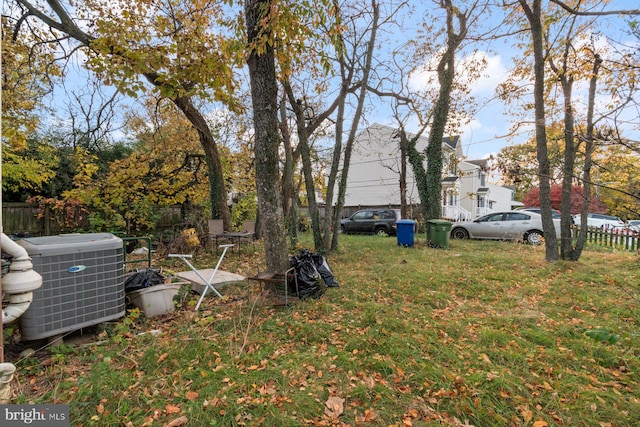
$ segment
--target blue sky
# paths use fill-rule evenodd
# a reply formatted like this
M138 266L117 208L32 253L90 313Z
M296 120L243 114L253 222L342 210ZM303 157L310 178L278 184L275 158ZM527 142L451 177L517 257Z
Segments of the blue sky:
M523 143L531 136L532 124L523 127L521 132L512 138L503 137L509 134L512 123L518 120L512 113L511 108L500 101L488 101L486 107L482 108L474 118L472 124L465 129L461 136L465 153L471 158L483 158L507 145ZM494 95L493 89L497 83L506 77L513 64L513 57L521 55L519 51L508 45L504 45L498 50L498 54L490 56L489 77L481 80L478 85L477 93L485 99L490 100ZM599 45L605 44L607 39L638 47L640 41L629 36L627 19L616 16L598 18L600 25ZM625 117L632 123L624 126L625 136L636 141L640 140L640 131L637 108L631 108L626 111ZM576 82L573 97L577 115L586 112L587 82ZM611 10L629 8L634 1L624 0L618 1L612 0L606 9ZM609 103L617 103L609 97L599 96L596 103L597 111L603 112Z
M513 58L523 54L513 47L516 41L514 38L487 41L477 45L478 51L475 55L484 55L488 64L483 77L473 83L471 93L477 100L479 107L474 116L469 118L469 123L462 127L459 132L463 146L463 153L469 159L478 159L485 158L492 154L496 155L503 146L523 143L532 136L533 124L524 124L516 135L510 136L512 125L521 120L513 114L517 109L515 105L507 105L501 101L495 99L495 87L506 79L513 65ZM627 18L616 16L597 18L600 25L599 44L604 44L607 38L637 47L640 41L628 35ZM636 141L640 140L637 109L629 109L625 116L630 123L624 127L626 137ZM574 94L576 108L579 113L584 111L587 83L576 83ZM629 0L611 0L607 6L607 10L616 10L634 7ZM382 113L376 121L392 126L396 123ZM601 111L612 101L608 98L600 97L597 103ZM458 57L459 64L465 60L464 53ZM531 102L524 98L522 102ZM416 131L409 125L410 131Z
M507 77L512 66L512 58L521 53L513 47L514 42L512 38L489 41L478 46L479 51L476 55L484 55L488 65L482 78L473 83L472 95L477 99L479 108L474 116L469 118L469 122L460 129L464 155L469 159L480 159L499 152L505 145L522 143L531 137L532 126L524 126L521 132L512 137L507 137L516 118L510 113L515 107L506 105L501 101L495 99L495 87ZM625 20L619 17L602 18L602 30L615 40L632 42L637 45L639 41L629 39L624 32L627 27ZM86 72L79 70L72 70L71 76L66 83L68 87L83 87L87 78ZM387 111L382 110L373 116L368 117L369 122L376 122L396 126ZM57 90L52 104L63 111L69 102L62 90ZM629 8L629 0L611 0L608 9ZM627 137L634 140L640 140L637 122L635 127L628 127ZM576 99L579 101L584 92L585 85L576 89ZM420 16L420 8L432 3L422 1L416 8L417 16ZM638 115L636 110L630 119L636 121ZM406 33L400 35L412 36L407 26ZM127 99L125 104L133 104L135 100ZM461 56L458 61L463 62L465 58ZM409 123L409 131L414 130ZM61 117L66 116L62 112Z

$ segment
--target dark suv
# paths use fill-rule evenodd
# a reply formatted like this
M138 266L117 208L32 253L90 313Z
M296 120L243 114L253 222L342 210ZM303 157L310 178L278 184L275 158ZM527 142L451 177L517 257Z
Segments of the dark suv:
M400 219L400 210L394 209L367 209L358 211L349 217L341 220L340 233L374 233L380 235L396 235L396 221Z

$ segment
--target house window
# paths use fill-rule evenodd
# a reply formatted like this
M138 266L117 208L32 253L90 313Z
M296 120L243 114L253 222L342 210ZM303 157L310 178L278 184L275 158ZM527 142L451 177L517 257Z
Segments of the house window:
M483 170L481 169L479 170L478 171L478 177L480 180L480 185L484 187L486 185L485 180L485 174Z
M457 173L457 158L455 154L451 154L449 161L449 171L451 175L456 175Z

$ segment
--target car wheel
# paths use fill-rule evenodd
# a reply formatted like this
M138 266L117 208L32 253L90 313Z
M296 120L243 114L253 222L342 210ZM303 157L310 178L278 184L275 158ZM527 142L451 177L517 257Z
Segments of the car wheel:
M389 235L389 234L385 228L383 227L378 227L375 231L375 233L376 235L385 237Z
M339 233L341 234L345 234L346 232L345 226L344 225L340 225L339 229Z
M457 239L465 239L469 237L468 231L463 228L457 227L459 228L454 228L451 232L451 237Z
M542 231L537 230L533 230L528 232L524 235L524 239L526 243L533 245L538 245L542 243L543 235Z

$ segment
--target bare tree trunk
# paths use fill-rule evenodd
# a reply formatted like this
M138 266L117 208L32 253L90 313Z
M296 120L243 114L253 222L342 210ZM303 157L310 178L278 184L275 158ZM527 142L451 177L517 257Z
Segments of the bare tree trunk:
M328 181L325 217L325 237L323 243L323 247L327 250L336 250L338 246L340 220L342 216L342 212L344 205L344 195L346 192L346 178L338 175L339 168L342 155L342 146L345 103L343 99L339 104L336 120L336 132L334 149L330 173ZM349 168L351 155L353 144L346 144L342 168L343 172ZM337 180L339 187L335 208L333 208L333 194ZM331 234L328 233L331 227Z
M409 218L408 214L407 199L407 149L406 138L400 138L400 183L399 181L400 188L400 204L401 218Z
M208 175L210 187L211 217L215 219L222 219L226 230L230 230L231 224L229 208L227 204L227 193L223 174L221 161L217 147L210 129L205 119L202 115L194 106L190 98L186 97L179 97L174 100L175 105L180 109L197 131L199 139L205 153L205 158L208 170Z
M575 160L577 148L575 143L574 122L574 115L572 105L572 96L573 78L564 75L560 77L563 92L564 102L564 133L565 149L563 167L563 174L561 200L561 234L560 255L561 259L568 260L573 260L574 255L573 246L571 207L571 197L573 182Z
M552 55L548 55L547 59L550 66L553 71L558 77L563 92L564 112L564 141L565 147L562 169L561 218L560 223L561 231L560 254L561 259L568 260L572 260L574 256L571 208L571 198L577 149L574 127L575 123L572 94L574 79L572 75L568 71L568 67L569 55L573 49L571 38L575 22L575 16L571 21L567 33L567 37L564 43L564 50L562 58L561 68L558 68Z
M287 227L291 247L295 247L298 241L297 231L298 219L297 199L294 182L294 166L296 162L291 142L291 135L288 124L288 118L286 112L286 98L283 97L280 103L280 125L284 146L285 160L283 168L282 187L282 193L283 213Z
M371 34L367 46L367 50L362 78L360 82L360 90L356 107L347 141L345 148L344 159L342 165L342 173L340 177L336 207L333 217L333 233L331 245L331 250L337 249L338 245L338 239L341 214L344 204L346 193L346 186L351 156L359 124L362 117L366 96L368 89L368 84L376 42L377 32L379 25L379 19L380 15L379 6L376 0L372 0L371 4L373 12L373 17L371 27ZM343 120L344 116L344 97L339 107L339 112L338 116ZM336 131L336 138L342 138L342 121L339 126L340 132ZM349 68L349 65L343 63L343 68ZM349 82L343 82L343 86ZM344 61L343 57L340 61Z
M543 40L543 28L541 20L541 0L533 0L531 8L526 0L519 0L530 24L534 56L534 80L535 129L540 189L540 203L545 244L545 257L547 261L557 261L558 255L557 238L551 212L550 187L550 168L547 147L545 103L544 94L545 75L544 70L545 62Z
M280 139L278 123L277 84L273 46L266 42L261 44L261 53L254 50L249 53L247 60L251 89L255 138L255 154L256 178L259 212L263 227L263 237L265 248L267 270L271 272L284 272L288 267L288 256L284 226L284 220L279 187L280 178L278 149L280 144ZM256 42L268 29L261 25L270 11L269 0L245 0L245 10L248 44Z
M583 193L584 199L581 211L581 219L580 230L573 253L573 260L577 261L581 255L586 242L587 220L588 212L591 200L591 177L592 157L594 149L594 114L596 90L598 75L602 62L602 58L598 55L594 53L594 62L589 87L587 119L587 124L584 137L585 147L585 155L584 168L582 176L583 182Z
M314 239L314 246L317 251L321 251L323 242L320 223L319 212L315 195L315 187L314 183L309 140L310 129L307 125L307 118L305 115L307 106L300 100L296 100L292 88L288 81L284 81L283 85L295 114L296 118L298 141L298 147L301 156L304 180L306 192L312 231Z

